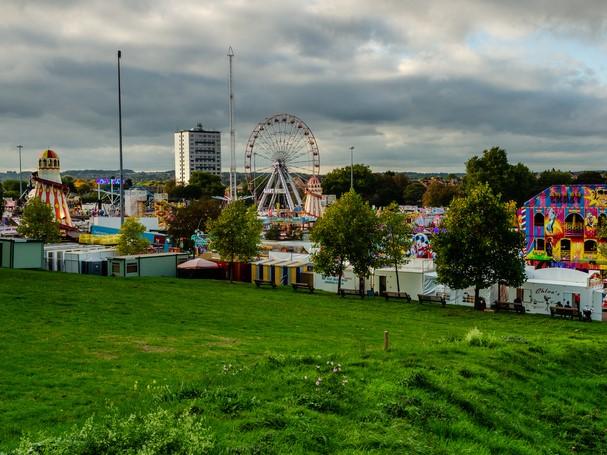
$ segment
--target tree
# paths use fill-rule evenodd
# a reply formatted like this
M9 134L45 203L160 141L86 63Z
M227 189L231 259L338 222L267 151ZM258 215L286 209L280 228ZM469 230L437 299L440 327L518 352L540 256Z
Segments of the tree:
M215 175L208 172L194 171L191 175L189 183L189 186L199 188L201 197L223 196L226 187L222 184L220 176Z
M281 229L279 224L275 223L272 223L266 231L265 235L265 239L268 240L280 240Z
M556 170L554 168L551 170L545 170L541 172L537 178L538 185L537 186L537 192L538 192L553 185L567 185L572 183L573 179L571 172L566 171Z
M479 291L497 282L519 287L525 280L524 261L522 257L523 240L522 235L511 227L511 214L486 183L470 189L466 197L453 200L443 222L444 229L433 238L433 249L436 254L436 267L439 281L457 289L462 289L471 286L475 287L475 308L480 310Z
M383 253L386 264L393 265L395 270L397 286L397 291L400 295L400 286L398 269L399 265L407 262L407 253L411 247L413 230L406 220L405 215L400 212L397 203L392 203L380 213L379 219L381 234L381 250Z
M447 207L458 194L460 189L458 185L449 184L436 180L431 182L423 195L422 200L423 206L428 207Z
M328 173L322 180L323 193L328 194L334 194L339 198L342 194L346 193L350 190L351 174L350 165L342 168L337 168ZM368 200L370 195L374 193L376 188L375 181L375 177L369 166L361 164L354 164L353 168L354 184L354 189L364 198Z
M584 171L579 173L576 177L575 182L577 184L605 184L606 181L604 177L600 172L596 171Z
M1 217L3 212L4 206L4 190L2 182L0 180L0 217Z
M52 208L48 205L37 198L33 198L28 202L24 208L20 219L20 223L17 229L18 233L27 238L44 241L44 243L57 242L60 238L60 233L59 224L55 219Z
M19 191L20 186L19 184L19 180L8 179L10 180L4 180L3 184L5 195L5 197L10 198L16 199L20 197L20 193ZM23 182L23 188L28 184L25 182Z
M492 190L494 194L499 195L502 201L515 200L519 205L523 203L533 195L536 190L537 182L534 175L524 164L520 163L513 165L509 165L506 151L498 147L494 147L488 150L484 150L481 157L475 156L466 162L466 175L464 178L464 189L466 193L470 191L479 184L484 183L488 184Z
M146 251L149 244L148 240L143 237L146 228L133 217L129 217L124 222L120 230L120 237L117 246L117 250L120 255L132 255L144 253Z
M379 220L375 213L359 194L354 191L349 191L328 207L323 215L315 224L310 234L310 238L318 246L318 251L311 256L316 269L325 275L338 276L338 293L339 293L346 261L348 261L361 282L360 291L364 293L364 278L369 276L371 267L379 264L380 237Z
M508 190L505 198L501 199L505 202L513 199L520 206L523 204L537 193L537 180L535 175L528 167L521 163L518 163L510 166L509 175Z
M403 200L404 204L415 205L421 205L423 196L426 191L426 188L424 184L418 181L414 181L407 186L404 191L403 196Z
M76 193L75 180L72 176L67 175L61 178L63 184L67 186L70 193Z
M258 254L261 241L261 234L263 227L263 223L258 218L255 205L248 208L243 200L238 200L228 204L223 210L217 219L208 222L210 246L219 253L221 257L228 260L230 265L230 271L229 276L232 283L232 272L234 260L247 261Z
M197 229L208 230L208 220L217 218L221 211L220 202L212 199L205 198L198 200L192 201L188 206L176 208L168 224L168 233L172 239L176 242L182 239L185 248L190 248L192 245L191 237Z
M374 192L370 195L368 199L370 203L378 207L387 207L391 202L403 203L403 195L405 188L410 184L408 177L403 174L397 174L391 171L386 171L388 172L374 174L374 181L375 185Z
M83 179L75 179L74 182L75 191L81 196L91 192L94 191L94 186L90 182Z

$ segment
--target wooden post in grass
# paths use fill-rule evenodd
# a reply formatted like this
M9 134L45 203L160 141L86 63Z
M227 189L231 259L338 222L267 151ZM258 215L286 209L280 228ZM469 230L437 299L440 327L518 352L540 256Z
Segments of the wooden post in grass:
M384 351L388 351L390 342L389 341L389 331L385 330L384 333Z

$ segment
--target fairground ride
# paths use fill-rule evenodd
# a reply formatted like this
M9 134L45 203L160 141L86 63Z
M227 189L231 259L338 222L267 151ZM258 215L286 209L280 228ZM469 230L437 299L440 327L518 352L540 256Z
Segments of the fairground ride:
M259 214L263 216L272 215L279 212L294 214L303 211L303 193L307 179L313 176L318 176L320 170L319 151L315 137L309 127L295 115L284 113L268 117L256 126L247 141L245 153L245 170L249 189L257 204Z

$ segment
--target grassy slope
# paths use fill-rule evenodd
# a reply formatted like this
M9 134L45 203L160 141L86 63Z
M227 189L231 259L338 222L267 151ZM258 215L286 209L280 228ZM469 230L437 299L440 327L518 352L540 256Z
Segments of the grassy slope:
M325 295L294 294L291 289L255 289L245 284L167 279L118 279L46 273L0 270L0 450L13 448L24 432L62 433L92 415L105 415L112 406L120 414L154 408L187 409L203 416L214 435L216 452L345 452L375 451L422 453L607 453L605 403L607 388L607 363L604 356L606 324L554 320L539 316L503 314L478 314L466 308L410 305L376 299L362 301ZM492 346L472 346L462 339L472 327L478 327ZM383 330L391 331L392 349L387 353L382 351ZM339 362L342 371L332 372Z

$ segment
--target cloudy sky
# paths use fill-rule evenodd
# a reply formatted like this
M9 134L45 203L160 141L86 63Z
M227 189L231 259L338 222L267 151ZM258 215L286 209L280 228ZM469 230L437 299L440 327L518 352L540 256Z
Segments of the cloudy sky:
M172 132L202 123L206 127L227 132L227 48L232 45L236 54L234 63L238 168L242 167L245 142L256 123L272 113L289 112L302 118L312 129L320 147L322 172L349 163L349 146L355 146L355 161L367 163L375 170L463 171L466 159L496 144L508 150L511 161L522 161L536 171L553 167L571 169L607 168L607 3L603 0L419 0L323 0L317 1L165 0L1 0L0 13L0 171L18 167L16 144L24 144L23 168L33 168L38 151L49 147L60 153L63 169L118 168L117 145L116 49L123 49L122 65L125 167L140 170L173 169ZM223 134L224 164L227 168L229 134Z

